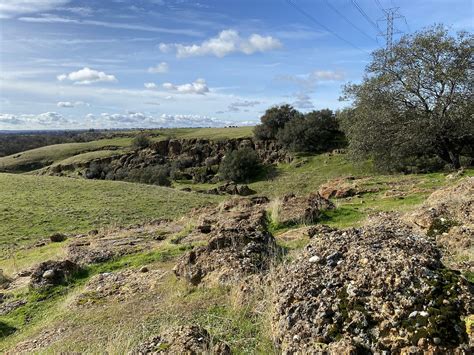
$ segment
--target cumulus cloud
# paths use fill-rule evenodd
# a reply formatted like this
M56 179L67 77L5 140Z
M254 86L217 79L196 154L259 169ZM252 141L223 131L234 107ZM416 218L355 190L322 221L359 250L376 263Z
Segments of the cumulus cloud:
M67 124L72 122L66 118L62 115L56 112L46 112L38 115L28 114L12 115L14 114L0 114L0 123L4 124L13 125L24 125L28 127L35 126L41 126L53 128L57 127L58 128L64 127Z
M169 70L169 65L165 62L161 62L155 66L148 68L148 72L151 73L167 73Z
M311 99L307 94L303 93L299 93L295 95L296 97L296 101L292 103L293 106L300 109L313 109L314 107L313 103L312 103Z
M57 102L57 106L61 108L71 108L83 105L88 106L90 105L82 101L71 102L69 101L59 101L61 102Z
M103 113L98 117L92 115L93 119L105 126L144 128L152 128L163 127L167 128L178 127L221 127L230 125L231 121L220 120L216 118L208 116L196 115L169 114L153 115L141 112L127 112L125 113Z
M149 83L144 83L144 87L147 89L156 89L157 87L157 85L156 84L152 82L147 82Z
M187 94L199 94L203 95L208 92L209 92L209 89L204 79L197 79L197 80L191 83L184 84L180 85L176 85L168 82L163 84L163 88L169 91L173 91L178 93Z
M32 13L47 11L57 9L57 7L67 4L70 0L8 0L0 1L0 18L9 18L14 17L18 15Z
M117 82L116 76L108 74L107 73L91 69L87 67L85 67L77 71L66 74L62 74L57 76L58 81L63 81L67 80L72 81L76 84L83 85L87 85L98 82Z
M306 89L312 89L317 83L325 81L339 81L344 80L345 76L342 72L325 70L316 70L307 74L301 75L283 75L276 78L279 80L292 82Z
M253 107L262 103L259 101L242 100L244 101L231 102L233 103L229 104L227 112L238 112L243 108ZM215 113L223 113L227 111L225 111L219 111ZM244 112L248 112L249 110L244 108Z
M253 34L246 38L241 37L237 31L233 30L224 30L215 37L209 39L199 44L185 45L177 43L173 44L169 44L161 43L159 46L160 50L165 53L175 50L177 58L182 58L196 56L213 55L220 58L236 52L248 55L258 52L265 52L281 48L282 44L279 40L271 36L264 36L257 34Z

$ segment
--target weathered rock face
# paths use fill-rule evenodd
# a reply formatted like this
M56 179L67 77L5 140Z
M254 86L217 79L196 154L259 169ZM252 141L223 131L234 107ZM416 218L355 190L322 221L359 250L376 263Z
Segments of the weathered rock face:
M33 287L37 287L52 286L61 284L67 281L68 278L72 276L80 270L79 266L75 263L69 260L65 260L61 261L45 261L38 265L31 275L30 285Z
M191 355L206 354L226 355L231 353L229 348L225 343L212 341L211 337L207 331L200 327L194 325L192 326L181 326L164 333L163 335L159 335L140 345L132 354L152 354L156 353L169 354L187 354Z
M53 168L47 169L42 173L50 175L62 175L65 171L78 170L83 170L82 175L88 177L88 168L93 164L105 164L109 166L110 175L120 177L120 169L130 170L162 165L173 167L179 178L193 179L199 182L209 182L215 177L217 167L227 152L242 147L249 147L255 150L262 162L270 164L280 162L288 162L292 159L289 153L275 142L262 142L247 138L229 139L220 141L203 139L169 139L153 143L149 148L115 156L95 160L84 163L67 166L57 165Z
M319 190L319 194L323 197L327 199L332 198L345 198L358 195L365 193L372 192L376 192L380 190L377 188L371 188L363 187L362 184L363 179L357 179L353 177L348 177L344 178L338 178L331 180L320 186Z
M232 182L230 182L215 188L205 191L201 191L208 194L221 195L232 195L247 196L252 195L256 193L257 192L251 189L246 185L237 184Z
M366 227L359 229L317 231L298 259L284 268L277 277L274 319L277 337L283 351L290 353L310 353L325 349L331 353L342 353L333 349L343 349L348 353L353 353L357 350L404 352L414 345L416 351L431 349L443 353L468 341L462 318L473 312L472 286L455 272L445 269L440 261L441 254L432 242L413 233L411 229L396 219L386 215L381 218L371 220Z
M229 284L240 280L243 276L260 272L268 269L273 258L278 252L274 238L267 229L266 213L264 207L260 204L258 199L253 200L247 199L238 199L226 203L222 207L222 212L217 216L211 216L199 228L204 230L209 237L207 246L198 247L183 256L173 270L177 276L186 280L193 285L197 285L204 281L208 283Z

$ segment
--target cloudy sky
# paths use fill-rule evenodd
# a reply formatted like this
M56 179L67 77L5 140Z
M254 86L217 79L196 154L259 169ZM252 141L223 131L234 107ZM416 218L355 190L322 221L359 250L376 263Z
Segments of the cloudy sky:
M265 109L276 104L289 103L303 111L328 107L335 109L345 105L338 101L341 85L349 81L360 81L371 51L384 45L384 38L379 36L377 26L384 29L382 8L397 6L408 21L398 20L396 26L400 31L412 32L434 23L444 23L453 30L473 30L473 2L468 0L264 0L90 0L0 0L0 81L0 129L39 129L186 126L210 126L251 124L257 121Z

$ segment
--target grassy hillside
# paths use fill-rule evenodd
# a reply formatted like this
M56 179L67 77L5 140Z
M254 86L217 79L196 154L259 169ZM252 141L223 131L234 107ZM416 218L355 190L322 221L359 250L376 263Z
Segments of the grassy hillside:
M73 156L87 152L115 148L115 149L130 146L132 138L114 138L112 139L106 139L82 143L69 143L53 145L30 150L5 157L0 158L0 171L13 172L18 172L34 170L49 165L56 163Z
M193 208L218 201L220 199L213 196L181 192L173 189L154 186L119 182L82 180L54 177L0 174L0 244L0 257L5 256L8 250L26 244L30 244L55 232L70 233L86 232L94 228L116 224L125 225L161 218L178 218Z
M92 159L110 156L121 153L131 145L133 138L141 131L131 131L127 132L121 132L119 137L82 143L69 143L52 145L26 151L12 155L0 158L0 172L9 172L13 173L33 171L51 165L78 163L84 162ZM152 136L152 140L156 141L169 138L184 139L198 138L218 140L234 138L243 138L252 136L253 127L235 127L231 128L184 128L172 129L150 130L146 132Z

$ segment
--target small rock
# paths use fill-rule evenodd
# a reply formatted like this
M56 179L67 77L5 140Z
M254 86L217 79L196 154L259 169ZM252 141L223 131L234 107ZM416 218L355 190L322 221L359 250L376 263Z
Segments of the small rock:
M433 340L434 344L438 345L441 344L441 339L438 337L437 337L433 338Z
M140 268L140 272L145 273L149 271L148 267L144 266Z
M59 233L56 233L50 236L51 243L52 242L62 242L66 240L67 238L67 236L63 234Z
M311 263L317 263L322 259L319 256L315 255L316 256L312 256L308 261Z
M411 318L413 318L417 316L418 312L416 311L412 311L414 312L410 313L408 317Z
M55 278L55 271L50 269L51 270L47 270L43 273L42 277L45 279L51 280Z
M420 313L419 311L419 315L423 317L428 317L429 313L425 311L421 311Z

